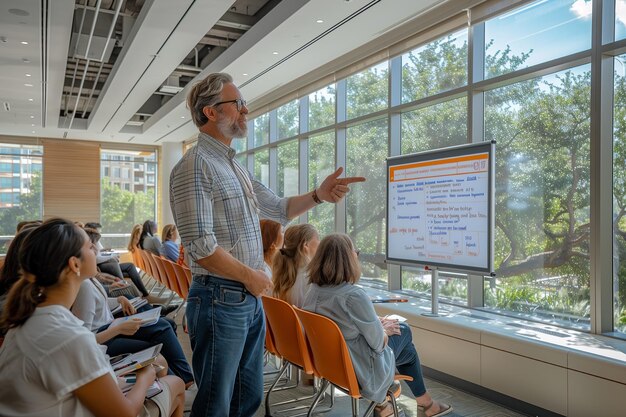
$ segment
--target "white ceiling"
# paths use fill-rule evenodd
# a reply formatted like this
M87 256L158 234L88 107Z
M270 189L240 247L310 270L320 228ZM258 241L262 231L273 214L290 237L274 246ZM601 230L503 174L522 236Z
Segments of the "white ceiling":
M181 62L214 24L231 6L234 0L146 0L127 40L107 80L88 120L74 120L70 129L70 121L60 116L62 93L75 4L75 0L1 0L0 5L0 135L29 136L154 144L182 141L192 136L197 130L190 121L185 104L185 96L190 85L172 98L141 126L124 126ZM338 58L354 49L367 44L389 28L404 22L447 0L283 0L197 76L201 78L211 72L222 71L230 73L241 88L243 96L250 102L295 79ZM363 8L363 11L341 25L336 25ZM47 36L42 36L42 21L48 24ZM48 19L42 19L42 9L46 4ZM335 25L335 29L319 37ZM291 54L295 54L277 65Z

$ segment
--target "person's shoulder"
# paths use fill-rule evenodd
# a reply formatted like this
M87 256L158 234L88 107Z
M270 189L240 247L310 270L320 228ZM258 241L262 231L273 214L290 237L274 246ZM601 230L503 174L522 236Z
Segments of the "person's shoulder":
M68 343L77 343L77 340L93 338L93 334L89 330L82 326L82 322L68 310L60 306L50 306L48 307L38 308L30 319L22 326L20 339L44 355Z

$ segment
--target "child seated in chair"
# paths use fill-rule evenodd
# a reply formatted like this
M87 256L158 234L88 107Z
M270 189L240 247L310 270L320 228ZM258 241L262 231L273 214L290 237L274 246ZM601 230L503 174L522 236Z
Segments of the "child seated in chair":
M345 338L363 397L379 403L373 414L379 417L393 416L392 404L386 402L386 393L393 383L396 370L401 374L411 376L414 381L406 381L416 401L418 409L428 417L444 416L453 410L451 406L432 399L425 387L418 355L412 342L412 336L409 326L390 320L378 317L369 298L363 289L356 286L360 276L358 254L348 236L341 234L332 234L323 239L308 267L310 282L310 288L304 300L303 309L323 315L333 320L339 327Z

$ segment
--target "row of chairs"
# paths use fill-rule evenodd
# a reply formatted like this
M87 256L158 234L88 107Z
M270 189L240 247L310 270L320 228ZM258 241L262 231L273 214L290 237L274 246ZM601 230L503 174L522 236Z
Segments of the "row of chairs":
M176 293L182 300L186 300L190 287L192 275L190 269L173 262L160 256L157 256L150 252L137 248L132 254L134 264L166 288L171 291L170 302Z
M327 388L331 385L351 396L353 417L358 417L358 400L362 397L348 348L342 333L334 321L322 315L302 310L282 300L264 295L262 299L267 321L266 350L282 359L284 363L279 374L267 393L265 401L266 416L271 416L270 395L274 387L286 370L288 365L292 364L306 373L321 379L322 384L309 409L307 416L311 416ZM393 406L395 416L399 416L394 394L388 391L388 396ZM372 414L376 403L372 400L362 417L367 417ZM396 375L395 380L412 380L410 376ZM331 392L331 408L333 403L333 397Z

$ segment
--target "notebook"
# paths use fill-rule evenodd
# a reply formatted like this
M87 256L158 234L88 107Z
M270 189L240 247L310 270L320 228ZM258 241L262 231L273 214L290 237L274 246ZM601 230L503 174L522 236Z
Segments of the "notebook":
M161 307L156 307L156 308L139 313L132 315L118 318L112 321L109 327L110 328L114 327L128 320L139 319L142 321L141 327L149 326L157 323L160 317Z
M122 376L128 374L151 364L155 361L161 350L163 344L158 344L158 345L150 347L141 351L129 355L122 360L113 365L113 370L117 376Z
M147 300L141 297L136 297L134 298L129 300L131 304L136 309L137 309L147 304ZM115 308L111 310L112 314L116 314L122 311L122 306L123 305L119 304Z

